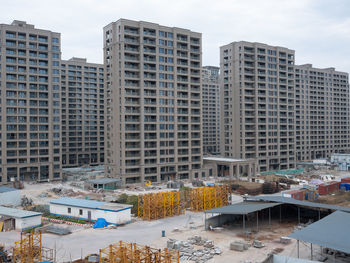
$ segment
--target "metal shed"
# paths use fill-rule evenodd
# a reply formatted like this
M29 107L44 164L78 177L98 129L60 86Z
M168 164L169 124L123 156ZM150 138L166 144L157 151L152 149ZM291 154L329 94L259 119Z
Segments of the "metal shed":
M312 244L316 244L320 246L328 248L350 254L350 241L349 243L350 231L349 225L350 219L350 213L339 211L337 211L320 220L300 230L298 230L289 235L290 237L299 241L299 240L311 243L311 258L312 256Z
M214 227L219 226L226 223L235 218L235 216L242 216L242 225L244 232L246 227L246 215L256 213L256 227L258 230L259 223L259 219L258 212L269 208L269 224L271 224L271 213L270 209L281 204L279 203L274 203L252 202L242 202L240 203L231 205L217 208L205 211L205 229L207 230ZM207 214L216 214L216 216L213 216L207 219Z

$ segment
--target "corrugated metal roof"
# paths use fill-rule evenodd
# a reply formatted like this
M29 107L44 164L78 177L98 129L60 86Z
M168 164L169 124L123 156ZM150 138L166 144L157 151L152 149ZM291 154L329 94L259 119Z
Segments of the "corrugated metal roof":
M41 213L30 211L24 210L11 208L0 206L0 215L17 218L26 218L28 217L39 216L43 214Z
M306 201L302 201L291 198L280 196L252 196L248 198L250 199L248 200L258 200L262 201L283 203L288 204L292 204L302 206L310 207L314 208L318 208L334 210L338 210L346 212L350 212L350 207L346 207L333 205Z
M0 186L0 193L3 193L13 191L18 191L20 190L10 187L4 186Z
M217 208L209 210L206 210L205 213L211 213L230 214L236 214L240 215L252 213L258 211L280 205L279 203L270 203L250 202L243 202L241 203L235 204L227 206Z
M116 183L121 182L121 179L113 178L100 178L96 179L90 180L87 182L91 183L96 184L103 184Z
M69 206L73 206L78 207L95 209L98 208L98 207L106 204L105 202L90 200L74 198L64 197L60 197L62 198L55 199L50 201L51 204L65 205Z
M289 237L318 245L346 253L350 253L350 244L349 240L350 232L349 224L350 220L350 214L345 212L337 211L328 216L308 226L289 235Z

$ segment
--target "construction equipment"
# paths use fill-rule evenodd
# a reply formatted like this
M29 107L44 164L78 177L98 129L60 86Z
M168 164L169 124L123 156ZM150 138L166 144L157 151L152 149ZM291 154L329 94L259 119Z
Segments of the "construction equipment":
M164 250L152 248L148 246L142 246L135 243L130 243L119 241L118 243L112 244L105 248L99 250L99 262L102 263L179 263L179 251L177 251L165 248Z
M151 182L152 181L148 180L146 181L145 182L145 186L147 187L151 186Z
M182 214L184 211L184 207L182 204L180 197L180 192L178 191L171 192L167 191L167 192L152 193L138 196L138 217L139 217L145 220L151 220L169 217Z
M21 238L19 241L15 241L15 244L13 249L12 262L15 263L33 263L40 262L44 260L53 260L53 249L43 248L42 245L42 235L40 231L38 232L31 231L33 232L27 233L21 232Z
M230 189L228 185L214 185L216 186L194 188L190 190L190 205L191 211L198 212L215 208L224 206L229 204Z
M216 186L192 188L188 191L178 191L151 193L138 196L138 217L144 220L152 220L179 215L184 213L185 209L189 208L193 211L198 212L202 211L227 205L229 204L230 188L228 185L214 185Z

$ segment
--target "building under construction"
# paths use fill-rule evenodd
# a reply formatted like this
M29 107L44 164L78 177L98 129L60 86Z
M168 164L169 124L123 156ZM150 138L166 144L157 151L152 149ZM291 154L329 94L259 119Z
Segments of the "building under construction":
M170 250L166 248L162 250L153 248L146 246L142 246L135 243L128 243L121 241L119 243L111 244L106 248L100 249L99 254L99 262L102 263L179 263L179 251Z

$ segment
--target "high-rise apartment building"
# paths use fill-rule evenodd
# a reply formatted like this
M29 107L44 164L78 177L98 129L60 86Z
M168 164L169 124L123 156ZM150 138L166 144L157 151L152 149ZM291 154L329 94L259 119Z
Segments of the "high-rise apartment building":
M220 100L219 77L219 67L210 66L206 66L202 68L202 124L203 133L202 131L203 141L203 154L220 154Z
M43 181L61 179L61 127L60 68L61 49L60 44L60 34L46 30L37 29L32 25L22 21L13 21L10 25L0 24L0 45L1 51L0 55L1 61L0 74L1 72L0 85L1 96L0 107L1 111L0 128L1 144L0 183L6 183L12 180L26 180Z
M201 34L184 29L168 27L148 22L139 22L121 19L108 25L104 28L104 61L106 68L105 76L106 102L106 174L115 177L121 177L124 184L143 182L147 180L160 182L175 178L183 179L188 178L200 177L202 160L201 115Z
M294 65L294 51L286 48L269 46L264 44L244 42L234 42L221 48L221 77L222 129L221 134L223 139L221 145L221 152L226 156L246 158L254 158L258 160L259 171L276 170L294 168L297 162L329 157L333 153L345 153L350 151L350 117L349 78L347 73L339 72L333 68L321 69L313 68L311 64L299 65Z
M86 59L74 57L61 63L61 86L62 108L62 165L66 167L81 166L86 164L93 165L104 164L104 81L103 64L87 63Z
M350 134L350 114L349 81L348 73L339 72L332 68L323 69L313 68L311 64L304 64L306 65L295 66L296 96L296 161L306 161L318 158L329 158L332 153L348 153L350 149L349 132Z
M241 41L220 47L220 68L222 117L221 144L221 152L224 156L238 158L257 158L259 171L277 170L294 168L296 163L295 156L295 98L294 51L283 47L276 47L263 44L246 42Z

